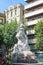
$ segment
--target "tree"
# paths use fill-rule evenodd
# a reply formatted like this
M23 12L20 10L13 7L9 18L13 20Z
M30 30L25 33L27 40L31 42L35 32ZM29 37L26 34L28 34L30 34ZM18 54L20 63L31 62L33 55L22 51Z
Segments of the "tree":
M4 39L3 36L3 32L4 26L2 25L0 25L0 48L1 46L4 42L3 39Z
M14 45L17 41L16 35L16 31L18 27L17 23L18 22L14 21L13 22L5 24L4 26L5 26L4 36L4 40L5 44L8 49Z
M36 42L35 47L39 50L43 51L43 19L41 19L36 25L34 29L35 29L36 35L35 34Z
M12 21L11 23L7 23L0 27L0 36L2 36L0 37L0 41L5 45L7 50L12 47L14 44L17 43L17 38L16 38L16 31L18 27L18 25L16 21ZM2 42L2 41L4 41ZM4 42L4 43L3 42Z

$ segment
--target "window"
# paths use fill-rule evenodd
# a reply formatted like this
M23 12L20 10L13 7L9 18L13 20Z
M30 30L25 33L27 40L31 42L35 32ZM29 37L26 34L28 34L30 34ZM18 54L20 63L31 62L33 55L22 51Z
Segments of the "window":
M17 10L15 8L15 16L17 14Z
M23 14L24 16L24 12L23 10Z
M2 56L4 55L2 51L0 51L0 57L4 57Z
M2 57L2 54L0 52L0 57Z
M31 50L35 50L35 48L34 44L31 44L29 45Z
M7 12L7 19L9 16L9 12Z
M14 11L11 11L11 17L13 12Z

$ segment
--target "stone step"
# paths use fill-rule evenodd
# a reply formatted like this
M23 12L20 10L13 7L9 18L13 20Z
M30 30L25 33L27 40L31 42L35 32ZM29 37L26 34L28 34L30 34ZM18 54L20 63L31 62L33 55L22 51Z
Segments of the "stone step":
M43 63L29 63L31 64L25 63L13 63L13 65L43 65Z

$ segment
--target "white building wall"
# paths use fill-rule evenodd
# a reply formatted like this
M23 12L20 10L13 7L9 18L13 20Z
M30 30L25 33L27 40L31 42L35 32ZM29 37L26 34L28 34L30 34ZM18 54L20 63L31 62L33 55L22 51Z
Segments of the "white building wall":
M43 19L43 0L37 0L29 2L29 0L24 0L29 3L25 6L25 11L24 18L27 19L27 22L26 22L28 29L26 32L29 38L30 36L31 39L29 39L29 43L32 44L32 43L36 43L36 40L34 39L32 39L36 37L34 37L35 33L34 27L38 22L38 20L39 22L42 17ZM32 38L31 38L31 37L32 37Z
M24 6L20 4L18 4L18 5L10 7L6 10L5 9L6 20L7 22L11 22L11 21L15 20L19 23L22 19L23 17L24 19L24 15L22 14L24 9ZM11 15L12 12L12 17ZM16 14L15 15L15 13L16 13Z

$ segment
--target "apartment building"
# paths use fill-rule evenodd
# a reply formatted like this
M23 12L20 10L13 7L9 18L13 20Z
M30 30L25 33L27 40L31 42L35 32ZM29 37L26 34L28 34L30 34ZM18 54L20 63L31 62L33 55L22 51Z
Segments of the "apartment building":
M5 22L5 15L2 13L0 13L0 24L4 24Z
M24 6L21 4L17 4L19 5L15 5L10 7L6 10L4 11L6 18L6 22L10 22L16 20L18 23L24 19Z
M28 38L29 40L28 41L31 48L31 50L35 51L33 50L35 50L34 45L36 42L35 36L34 38L35 32L34 27L41 18L43 18L43 0L23 0L28 3L27 4L25 7L25 11L24 18L27 19L27 28L28 26L26 33L27 31Z

